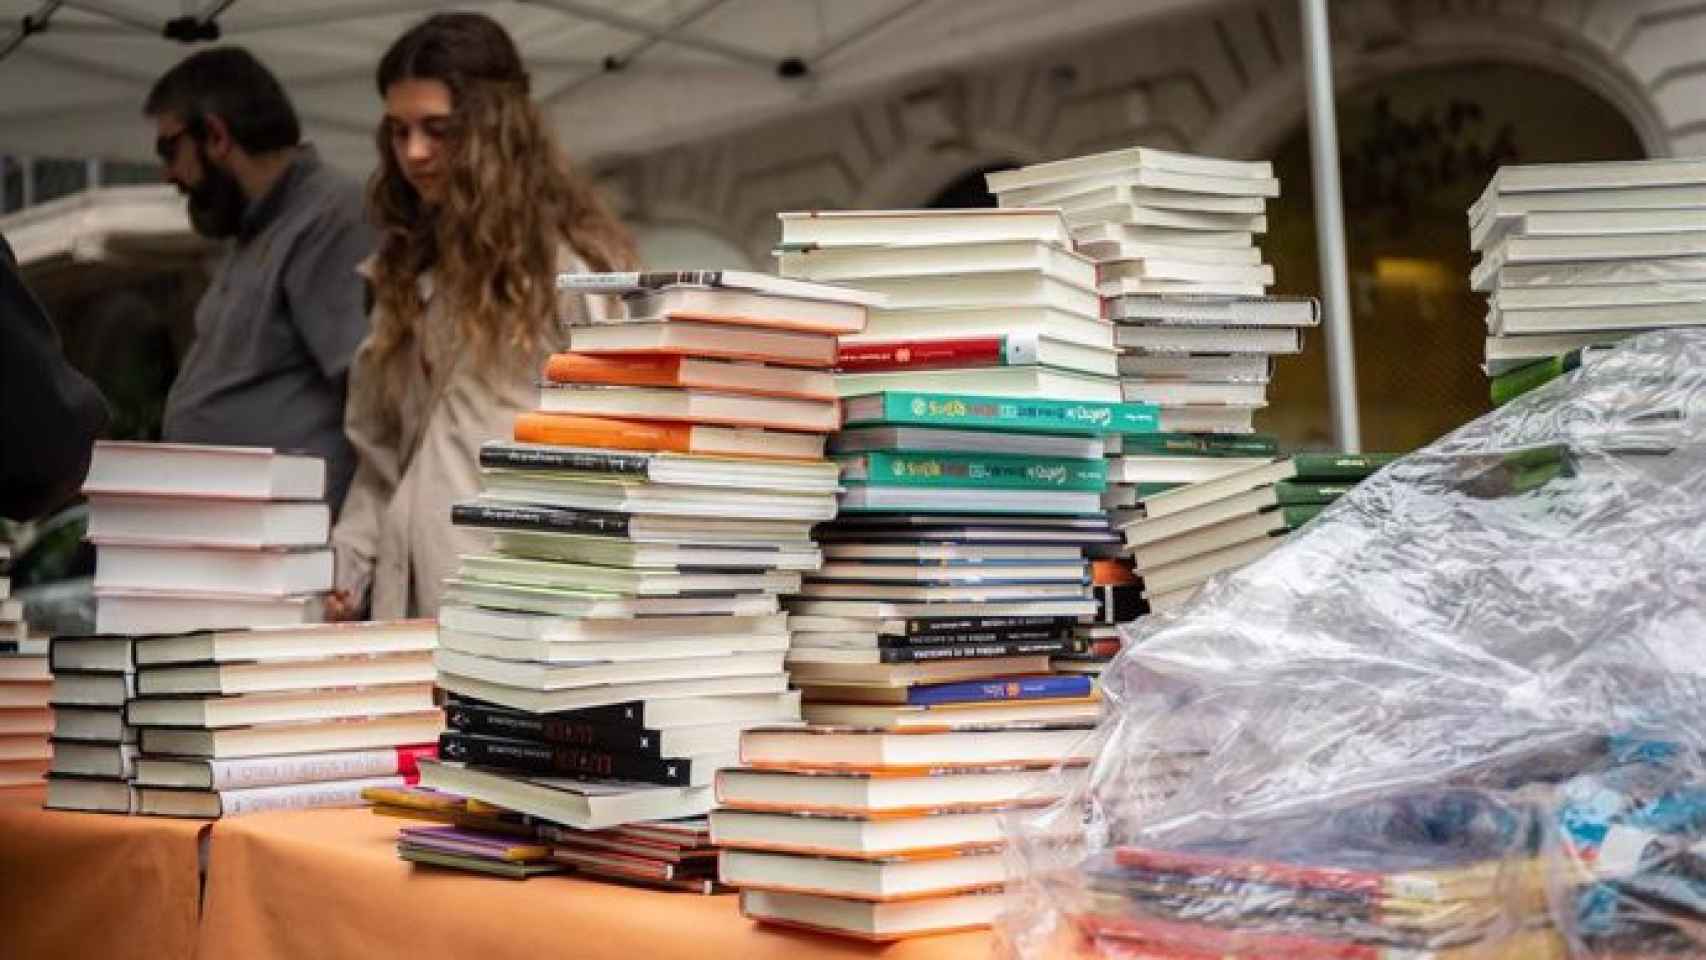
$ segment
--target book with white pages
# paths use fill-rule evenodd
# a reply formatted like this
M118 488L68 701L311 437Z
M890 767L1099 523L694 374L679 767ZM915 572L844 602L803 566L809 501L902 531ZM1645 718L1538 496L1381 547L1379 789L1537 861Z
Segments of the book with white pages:
M614 662L608 661L556 664L502 660L440 648L434 656L441 672L534 692L544 692L675 681L690 681L781 674L784 654L780 651L749 652L712 656Z
M1482 260L1471 272L1471 288L1478 292L1488 292L1496 283L1501 270L1508 265L1680 257L1698 257L1706 255L1706 230L1682 233L1632 234L1606 236L1509 236L1482 254Z
M949 369L928 369L865 373L845 373L837 376L837 389L843 398L894 391L938 392L961 394L1114 403L1122 401L1120 383L1112 374L1094 375L1040 365L1024 365ZM1107 356L1111 367L1117 355L1110 352Z
M892 243L937 244L992 242L1007 240L1041 240L1070 246L1072 237L1059 210L1044 208L991 209L987 208L956 210L895 210L780 212L782 247L865 245Z
M1613 308L1617 307L1706 302L1706 282L1656 282L1612 285L1518 287L1497 287L1488 302L1496 310L1565 310L1577 308Z
M499 555L462 555L455 574L456 580L640 596L677 596L685 594L786 593L798 588L801 574L791 571L758 571L740 570L724 572L651 568L614 568L595 565L535 560Z
M1484 196L1469 208L1472 249L1479 249L1516 225L1527 214L1539 212L1652 210L1685 210L1706 208L1706 183L1697 184L1618 189L1612 190L1595 189Z
M1504 264L1487 274L1485 285L1472 287L1478 292L1491 293L1510 288L1531 288L1560 286L1630 285L1706 281L1706 255L1645 259L1597 260L1562 263Z
M1248 327L1230 328L1203 325L1189 326L1147 326L1128 325L1119 327L1115 339L1121 347L1150 354L1177 355L1203 353L1257 355L1288 355L1300 353L1303 345L1299 329L1279 327L1273 328Z
M1166 278L1120 277L1104 281L1098 288L1104 298L1114 298L1132 295L1154 294L1167 295L1193 295L1258 297L1266 294L1267 284L1217 280L1190 280Z
M983 307L1038 307L1049 308L1089 318L1100 317L1100 305L1095 286L1079 286L1037 271L1010 271L995 273L871 278L858 281L861 288L886 293L892 310L914 310Z
M1234 327L1306 327L1318 325L1320 321L1319 303L1312 298L1276 296L1236 296L1181 294L1171 295L1144 295L1134 294L1117 298L1108 304L1109 315L1117 324L1146 324L1223 326Z
M333 556L331 550L254 550L241 548L172 546L108 543L97 551L94 586L97 591L120 590L179 591L196 593L289 596L320 593L332 588Z
M719 878L724 884L746 890L802 894L875 904L926 901L1000 887L1009 879L1009 867L999 851L920 859L893 858L873 860L796 856L791 854L729 849L719 855Z
M1266 286L1274 282L1274 269L1266 264L1217 264L1196 262L1181 258L1135 258L1100 262L1101 286L1106 287L1110 281L1132 279L1175 280L1240 284Z
M840 344L847 345L904 340L994 337L1046 337L1053 340L1099 349L1113 347L1113 325L1099 316L1090 316L1048 307L1008 305L874 311L862 334L840 337Z
M1258 408L1267 406L1266 393L1267 385L1263 383L1217 383L1155 382L1126 379L1122 384L1123 401L1149 403L1168 408L1183 405L1219 405Z
M814 569L821 563L821 555L811 541L765 545L679 545L664 543L638 543L618 538L547 532L504 530L493 534L492 547L497 553L519 558L626 568L727 568L802 571Z
M675 387L643 387L563 384L546 384L540 388L539 407L540 412L627 419L675 421L830 433L838 424L838 406L832 401L778 397L766 397Z
M143 754L165 754L196 757L228 758L363 749L434 741L443 728L443 713L436 709L369 717L208 729L150 727L142 730L140 744Z
M365 688L347 687L217 696L153 697L132 699L124 708L124 721L135 727L207 728L211 729L417 713L433 708L433 681Z
M853 560L922 561L969 564L996 563L1007 561L1057 562L1082 561L1082 549L1075 546L1023 545L936 544L828 543L821 548L825 558L830 561Z
M1597 331L1536 335L1504 336L1487 336L1484 346L1484 368L1489 376L1495 376L1529 364L1549 359L1582 348L1614 343L1622 339L1646 331L1640 330L1620 330L1616 331Z
M683 544L794 548L808 545L813 523L805 520L776 520L715 517L687 517L573 509L510 501L476 500L453 504L451 521L454 525L495 532L503 531L590 536L636 544L668 545ZM828 490L838 489L838 471L826 461L836 482Z
M138 670L136 684L138 696L230 695L322 689L341 686L368 687L429 682L434 678L430 650L422 650L383 654L300 658L264 661L154 666Z
M624 450L618 451L605 448L489 441L481 446L479 459L482 467L553 474L574 474L641 479L654 483L751 489L757 488L796 493L834 492L836 471L821 462L778 460L757 460L725 456Z
M569 351L594 355L621 354L663 354L767 362L821 368L833 365L835 354L835 335L811 332L689 320L635 319L619 323L573 326L566 329Z
M1084 207L1120 204L1139 207L1224 213L1259 214L1265 211L1266 198L1258 194L1244 193L1211 193L1138 185L1130 175L1113 174L1105 176L1018 189L999 195L998 200L1002 206L1058 207L1064 210Z
M1084 581L1084 566L1082 557L1050 562L1037 561L1026 563L1012 561L996 564L967 564L940 562L921 565L880 561L830 560L811 574L813 580L839 580L872 583L977 583L990 581L1065 582L1077 584Z
M179 496L248 500L319 500L325 495L325 462L318 457L287 455L268 448L97 440L83 487L84 494Z
M1254 432L1254 413L1259 407L1249 406L1182 404L1160 407L1157 414L1159 428L1162 432L1183 433L1211 433L1246 434Z
M482 479L482 495L485 499L578 509L702 518L726 517L742 519L823 521L835 517L834 496L829 494L788 494L761 490L715 489L625 481L617 479L590 479L561 475L543 475L514 471L485 470Z
M1490 198L1506 194L1533 193L1594 189L1603 190L1706 184L1706 159L1683 158L1628 161L1605 161L1502 166L1491 179L1477 203L1485 204Z
M436 644L436 623L431 619L353 623L332 623L225 631L209 631L176 636L138 638L134 641L135 661L139 666L173 663L236 662L276 659L398 653L431 650Z
M1156 382L1220 383L1267 383L1271 380L1273 364L1271 358L1260 355L1232 355L1152 356L1127 353L1118 359L1118 372L1121 377Z
M1255 236L1253 231L1233 229L1204 229L1200 227L1180 227L1163 225L1097 221L1083 223L1072 228L1079 251L1099 259L1120 257L1121 251L1149 246L1205 248L1232 251L1254 250Z
M720 770L715 784L722 806L758 812L813 813L828 815L919 815L951 809L1000 809L1023 801L1055 798L1068 781L1054 771L1005 767L975 767L921 771L790 769L753 767ZM815 712L831 712L846 708L842 705L812 704L803 708ZM870 708L861 708L864 713L879 712Z
M803 600L832 600L952 603L1027 602L1075 599L1084 595L1086 586L1080 581L1048 581L1036 583L909 584L889 582L877 583L813 580L805 582L795 594Z
M1706 325L1706 303L1697 302L1634 304L1615 306L1523 310L1491 308L1485 317L1489 333L1495 336L1568 333L1580 331L1638 331L1661 327L1693 327Z
M938 897L926 897L890 902L872 902L844 898L751 889L740 892L741 915L756 921L831 933L881 944L914 937L983 929L994 924L1006 907L1006 899L999 890Z
M1285 509L1256 512L1133 548L1131 554L1140 577L1150 570L1162 570L1191 558L1238 546L1267 537L1280 535L1291 529L1291 519Z
M330 533L330 510L324 502L192 499L187 497L155 496L99 495L89 497L89 520L86 535L94 544L142 543L251 548L311 547L326 544Z
M292 626L315 622L321 619L322 601L318 595L279 596L275 595L194 593L111 588L96 590L96 632L104 634L163 634L205 629L219 630L271 626Z
M865 703L805 703L800 710L806 723L873 727L888 729L962 729L1013 723L1096 723L1103 705L1098 696L1072 699L1036 699L929 705Z
M867 426L847 428L831 437L831 453L850 453L874 451L902 451L1018 454L1093 460L1105 452L1104 438L1038 434L1007 434L988 431L902 426Z
M1089 616L1097 612L1096 600L1079 598L1041 601L969 602L936 603L932 602L860 601L813 600L794 598L789 600L787 606L792 613L805 616L871 619L902 619L918 617L1073 616Z
M595 619L538 615L452 604L441 606L438 623L442 628L513 640L571 646L580 643L640 642L729 637L777 637L786 639L789 634L788 616L778 613L755 615L706 615L646 616L616 619Z
M423 759L419 765L421 786L477 800L579 830L598 830L636 822L703 816L715 805L711 787L670 787L620 782L521 776L508 772L492 771Z
M1471 250L1479 252L1512 236L1602 236L1640 234L1658 234L1706 230L1706 207L1630 210L1580 210L1532 211L1504 221L1488 221L1488 228L1471 230Z
M788 278L754 271L732 270L693 270L686 271L609 272L597 273L558 273L556 280L557 289L594 294L625 294L648 293L681 287L737 291L783 299L852 304L869 307L882 305L881 298L853 288L828 284L807 282L801 278Z
M1273 177L1273 167L1270 161L1242 161L1202 156L1150 147L1128 147L1100 153L1038 163L985 175L989 191L998 194L1017 189L1139 170L1145 170L1203 176L1261 180Z
M1268 229L1267 217L1263 214L1229 214L1157 209L1113 204L1104 206L1078 208L1064 213L1067 222L1076 233L1078 228L1095 225L1120 225L1140 227L1162 227L1180 230L1194 230L1259 234L1266 233Z
M996 242L928 245L900 243L864 246L835 246L800 249L782 248L777 252L778 272L791 277L847 282L874 278L949 275L971 275L995 272L1037 272L1088 289L1096 283L1096 262L1073 251L1069 245L1037 240L1011 240ZM886 299L877 307L894 308Z
M789 689L785 673L759 675L610 685L579 689L531 691L451 674L441 675L438 685L449 693L524 712L546 714L604 708L614 708L633 724L656 730L703 725L709 715L726 722L798 721L800 693Z
M1261 198L1273 198L1279 196L1280 186L1278 179L1273 177L1218 176L1149 168L1144 166L1129 168L1121 174L1119 183L1141 188L1222 196ZM1083 183L1100 181L1050 181L1052 183Z
M916 512L921 511L995 511L1015 513L1090 514L1100 511L1099 493L1094 492L1043 490L964 489L916 487L889 487L852 485L841 495L841 510L846 511Z
M1269 553L1283 542L1283 537L1265 534L1244 542L1179 560L1173 563L1145 569L1141 575L1146 592L1166 593L1203 582L1216 574L1241 567Z
M586 663L621 663L648 660L669 660L687 658L719 657L733 654L785 652L791 643L787 635L759 634L747 636L716 636L645 640L620 639L603 642L589 641L567 643L538 640L519 640L445 629L440 636L440 649L484 658L549 665L568 665Z
M447 577L441 604L475 606L501 611L533 615L624 621L636 617L695 615L761 616L775 613L779 607L775 594L759 593L715 596L643 597L545 587L465 580Z
M1137 548L1281 505L1277 488L1271 485L1252 489L1201 505L1163 516L1141 518L1120 528L1129 546Z
M1195 484L1271 463L1273 458L1175 456L1171 455L1123 455L1109 458L1109 483L1126 484Z

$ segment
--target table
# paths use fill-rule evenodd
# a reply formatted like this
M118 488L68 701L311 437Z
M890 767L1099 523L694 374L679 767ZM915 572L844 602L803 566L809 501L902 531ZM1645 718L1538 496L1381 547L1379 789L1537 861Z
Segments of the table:
M186 960L193 956L197 931L201 844L209 825L201 821L42 811L45 787L0 790L0 940L4 956L22 958L99 957L103 960Z
M573 957L577 960L666 960L670 958L738 958L742 960L789 960L881 957L885 960L962 960L990 955L992 935L973 933L910 940L888 948L809 933L760 926L740 917L735 896L701 896L552 876L516 881L413 866L398 859L393 844L400 822L359 808L262 814L221 821L214 828L197 956L201 958L301 958L369 960L379 957L515 960Z

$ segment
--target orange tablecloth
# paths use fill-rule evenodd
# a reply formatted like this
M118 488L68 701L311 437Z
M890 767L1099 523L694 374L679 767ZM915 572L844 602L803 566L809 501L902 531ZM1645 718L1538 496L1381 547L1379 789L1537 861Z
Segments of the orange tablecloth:
M561 956L585 960L669 960L673 958L737 958L741 960L800 960L805 957L899 960L961 960L988 956L991 940L988 934L961 934L908 941L887 949L831 937L758 926L739 915L735 896L699 896L549 876L519 882L412 866L396 858L394 840L400 822L362 810L327 810L256 815L219 822L213 833L198 958L298 958L370 960L380 957L542 960Z
M199 839L208 824L199 821L42 811L43 788L0 790L0 956L22 958L98 957L104 960L189 960L195 948L199 881Z

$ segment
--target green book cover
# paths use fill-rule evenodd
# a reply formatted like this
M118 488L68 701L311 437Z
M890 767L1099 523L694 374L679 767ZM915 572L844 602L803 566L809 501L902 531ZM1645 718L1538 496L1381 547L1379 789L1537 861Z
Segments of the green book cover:
M844 399L844 426L883 424L952 427L1000 431L1097 435L1116 433L1142 434L1154 432L1158 425L1158 409L1150 404L1091 402L897 391L890 391Z
M1365 479L1384 466L1399 458L1399 454L1377 453L1359 454L1337 453L1301 453L1291 457L1295 469L1294 478L1301 480L1333 481Z
M1162 432L1127 436L1121 438L1121 454L1136 456L1174 455L1189 456L1260 457L1277 455L1278 445L1275 437L1264 435L1229 435L1172 433Z
M1100 491L1107 486L1107 461L1017 455L873 452L861 455L837 458L846 467L846 480L873 486L918 486L973 489L977 488Z
M1275 484L1277 503L1283 506L1306 505L1327 505L1354 488L1354 484L1305 482L1287 480Z
M1324 503L1286 505L1279 508L1288 530L1294 530L1302 526L1320 514L1328 504Z
M1586 347L1572 350L1566 353L1517 368L1493 377L1490 382L1490 395L1494 406L1500 406L1580 367L1584 361L1607 349L1603 347Z

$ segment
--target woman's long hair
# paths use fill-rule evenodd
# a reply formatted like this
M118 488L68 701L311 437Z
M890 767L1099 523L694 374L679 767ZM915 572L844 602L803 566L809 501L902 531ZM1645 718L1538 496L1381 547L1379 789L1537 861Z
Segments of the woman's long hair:
M529 95L529 80L514 42L500 25L482 14L454 13L431 16L402 35L382 58L376 75L381 98L395 82L412 79L441 81L452 92L453 114L446 139L445 187L442 203L430 209L402 174L384 123L376 133L380 165L368 184L368 205L381 235L372 278L376 304L372 348L386 376L385 391L394 401L408 372L396 361L414 335L424 308L416 282L421 272L433 270L436 297L443 297L463 342L481 364L501 352L522 351L529 355L545 344L558 316L555 281L558 243L566 242L595 271L628 269L636 260L632 238L586 180L575 174Z

